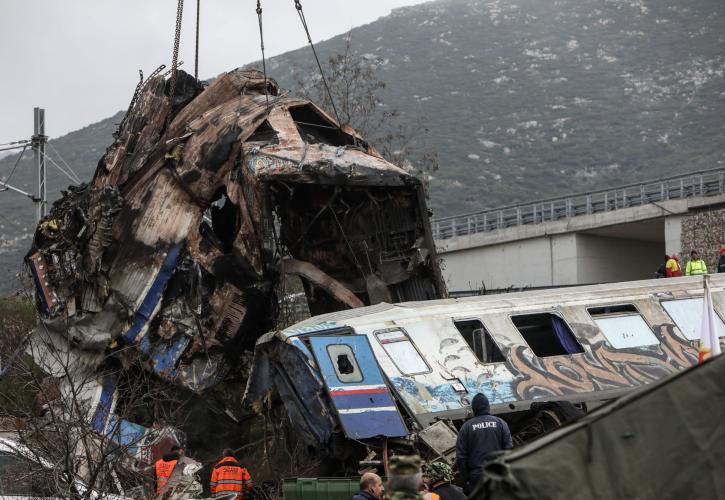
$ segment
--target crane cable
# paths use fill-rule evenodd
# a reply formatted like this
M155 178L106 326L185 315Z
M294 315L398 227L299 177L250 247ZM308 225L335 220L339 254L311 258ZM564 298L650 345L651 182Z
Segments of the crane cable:
M178 0L177 7L175 32L173 53L172 58L171 78L170 85L170 104L173 108L173 100L175 95L177 80L178 57L183 9L184 0Z
M261 0L257 0L256 12L258 16L260 39L262 58L263 71L264 79L265 93L267 112L269 112L269 94L268 89L269 87L267 79L266 64L263 31L262 13Z
M200 0L197 0L196 19L196 30L195 53L195 67L194 76L197 81L198 79L198 73L199 51L199 37L200 15Z
M338 128L341 129L342 124L330 90L315 48L311 38L309 30L300 0L294 0L295 6L303 27L305 31L316 62L321 75L322 80L338 123Z

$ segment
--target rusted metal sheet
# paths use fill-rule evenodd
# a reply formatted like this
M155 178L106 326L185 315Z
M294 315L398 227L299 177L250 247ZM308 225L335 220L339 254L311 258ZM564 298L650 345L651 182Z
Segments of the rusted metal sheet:
M276 83L256 71L236 70L221 76L207 87L181 71L178 75L178 93L171 103L169 83L160 75L149 80L115 135L115 140L99 163L91 183L68 191L39 225L28 258L38 286L38 307L44 326L57 343L85 360L83 369L102 379L110 358L152 372L161 381L200 393L224 381L230 372L243 373L259 336L275 327L279 309L285 302L284 275L300 278L309 310L315 314L363 306L383 301L421 300L446 297L431 234L421 182L405 171L386 161L350 127L341 125L309 101L281 94ZM299 415L315 423L309 442L326 443L334 431L330 413L312 385L307 391L294 389L295 373L303 373L306 361L282 349L269 354L289 366L288 390L305 395L311 410ZM130 435L143 437L146 428L127 421L119 422ZM103 416L102 434L115 417L112 413Z

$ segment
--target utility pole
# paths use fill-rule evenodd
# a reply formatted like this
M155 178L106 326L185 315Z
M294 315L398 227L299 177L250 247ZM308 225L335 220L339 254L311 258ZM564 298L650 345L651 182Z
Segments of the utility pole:
M32 137L32 144L35 162L37 166L38 178L38 182L37 197L36 201L37 205L37 218L39 222L47 213L47 199L46 176L46 157L45 150L47 139L45 132L45 109L36 107L34 109L34 134Z

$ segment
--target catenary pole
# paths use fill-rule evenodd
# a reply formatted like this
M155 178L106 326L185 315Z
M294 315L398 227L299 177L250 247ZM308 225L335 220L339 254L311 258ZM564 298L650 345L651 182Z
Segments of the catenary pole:
M34 109L34 133L32 140L35 162L37 166L38 179L37 192L37 218L39 222L47 213L47 198L46 175L46 157L45 150L47 138L45 134L45 109L36 107Z

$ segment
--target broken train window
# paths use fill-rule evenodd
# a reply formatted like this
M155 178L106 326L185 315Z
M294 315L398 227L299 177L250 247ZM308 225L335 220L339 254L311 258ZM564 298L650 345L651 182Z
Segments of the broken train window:
M268 145L279 144L279 139L277 133L266 119L245 142L246 144L253 143L258 143L261 145Z
M321 143L336 146L346 146L355 144L355 139L351 136L343 132L336 126L322 115L312 105L302 105L289 108L289 112L298 129L300 135L304 142L311 144L316 144Z
M610 345L616 349L657 345L659 341L634 305L626 304L600 307L588 308L588 312Z
M350 346L346 344L332 344L327 346L327 351L335 371L338 380L343 383L355 383L363 381L363 377L354 354Z
M504 362L505 358L500 349L491 335L485 328L480 320L475 319L471 320L454 320L454 324L479 361L486 363L493 363Z
M232 251L234 241L239 230L238 209L231 201L227 195L226 188L222 187L215 195L214 200L204 212L201 225L199 230L200 234L217 247L227 253Z
M430 368L404 330L400 329L387 329L389 330L376 331L375 336L400 372L405 375L413 375L431 372Z
M511 316L511 320L521 334L525 341L538 357L543 357L582 353L583 349L564 320L560 316L550 313L536 313Z

